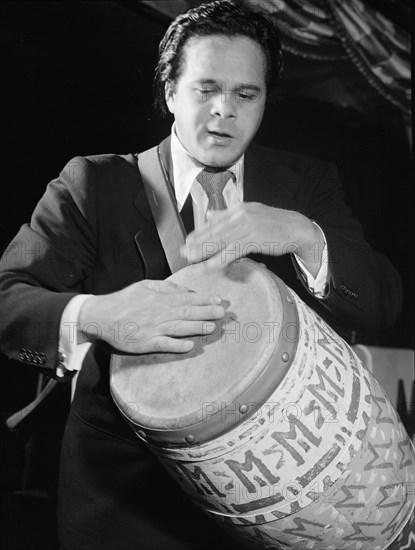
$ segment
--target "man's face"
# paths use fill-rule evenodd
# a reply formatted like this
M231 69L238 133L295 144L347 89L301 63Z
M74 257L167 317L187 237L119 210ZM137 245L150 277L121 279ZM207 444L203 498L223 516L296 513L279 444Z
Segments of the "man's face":
M243 154L257 131L263 116L266 96L265 73L265 58L260 46L246 37L236 37L228 38L220 35L191 38L184 48L182 71L176 82L166 85L166 100L169 110L174 114L177 134L182 143L195 159L206 165L219 166L230 166Z

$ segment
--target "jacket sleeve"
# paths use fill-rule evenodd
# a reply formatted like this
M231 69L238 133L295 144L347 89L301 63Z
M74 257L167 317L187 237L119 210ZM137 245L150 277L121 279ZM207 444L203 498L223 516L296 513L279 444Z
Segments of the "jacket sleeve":
M93 271L95 250L95 215L94 184L96 167L86 159L77 156L68 163L58 178L52 181L34 211L30 223L23 226L7 248L0 262L0 285L2 313L0 338L2 351L10 358L33 365L53 376L59 361L58 350L60 318L69 300L82 290L82 281Z
M365 240L361 225L353 218L350 210L344 202L344 192L334 165L321 163L319 176L308 179L306 207L305 214L311 219L316 221L324 232L328 245L329 279L326 297L321 300L322 305L345 325L355 329L382 329L392 325L400 314L402 303L402 284L399 274L388 259L381 253L374 250ZM298 275L304 286L308 289L298 265L294 265Z

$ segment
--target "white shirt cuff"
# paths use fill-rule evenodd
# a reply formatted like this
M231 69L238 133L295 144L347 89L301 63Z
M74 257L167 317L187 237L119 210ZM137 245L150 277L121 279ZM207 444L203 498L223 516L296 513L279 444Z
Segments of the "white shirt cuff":
M314 222L311 222L319 228L324 240L324 248L323 246L321 265L315 279L307 269L301 259L295 254L294 255L296 261L305 277L310 291L318 298L324 298L327 292L328 286L328 251L327 242L324 233L318 224Z
M77 338L77 334L80 327L79 318L79 314L83 304L91 295L86 295L82 294L74 297L69 301L64 310L61 317L60 328L59 351L59 364L56 373L58 377L63 377L66 371L81 370L83 360L91 344L90 342L86 342L78 343Z

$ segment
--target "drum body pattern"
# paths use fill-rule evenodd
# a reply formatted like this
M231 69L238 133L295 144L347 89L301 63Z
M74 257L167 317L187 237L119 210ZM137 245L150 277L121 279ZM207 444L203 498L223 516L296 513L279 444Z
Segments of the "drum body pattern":
M268 360L266 370L282 370L285 376L258 401L241 391L242 398L201 403L204 414L194 426L186 426L184 432L192 433L185 441L169 438L169 428L165 440L152 437L154 426L148 431L139 413L140 401L134 409L130 393L125 400L122 395L122 358L114 361L111 384L114 398L121 412L140 438L146 442L192 500L233 535L253 549L333 549L382 550L388 548L412 548L415 495L415 452L404 428L382 389L349 346L317 315L309 308L279 279L272 275L279 292L279 309L285 308L273 355ZM256 265L246 260L242 269L257 271ZM197 435L199 429L209 434L205 441ZM205 427L212 423L216 437Z

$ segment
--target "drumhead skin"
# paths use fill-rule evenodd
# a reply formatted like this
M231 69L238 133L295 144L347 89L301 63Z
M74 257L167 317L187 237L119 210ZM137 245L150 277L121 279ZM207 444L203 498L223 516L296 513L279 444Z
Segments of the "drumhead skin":
M172 446L205 442L230 430L259 408L280 383L289 367L296 348L298 323L291 297L285 285L263 266L246 258L219 269L206 267L205 263L191 265L172 275L168 280L200 292L216 294L222 297L226 312L225 317L217 323L217 329L211 334L194 337L194 349L186 354L159 354L129 355L114 351L111 362L111 390L114 400L121 412L140 436L153 443Z

